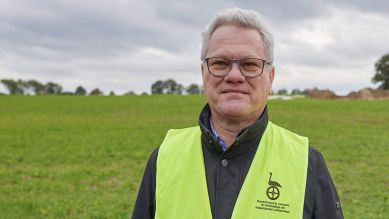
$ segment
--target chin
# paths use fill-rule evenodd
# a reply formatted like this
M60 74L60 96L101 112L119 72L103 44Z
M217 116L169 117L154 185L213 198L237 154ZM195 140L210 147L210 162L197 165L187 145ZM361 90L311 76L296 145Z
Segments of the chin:
M249 109L245 104L239 103L235 104L225 104L219 107L221 113L225 115L225 116L236 117L244 117L248 115Z

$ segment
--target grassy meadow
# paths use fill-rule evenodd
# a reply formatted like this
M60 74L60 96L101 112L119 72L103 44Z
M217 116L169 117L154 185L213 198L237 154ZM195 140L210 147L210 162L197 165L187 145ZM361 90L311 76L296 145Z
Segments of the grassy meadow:
M98 97L56 96L0 96L0 218L130 218L143 172L149 155L161 142L168 129L192 126L197 124L198 115L204 103L204 97L196 95L190 96L156 95L152 96L120 96ZM269 118L275 123L299 134L310 137L310 144L319 149L324 156L341 198L345 218L387 218L389 214L389 101L379 100L372 101L360 100L325 100L297 99L295 100L270 100L269 105Z

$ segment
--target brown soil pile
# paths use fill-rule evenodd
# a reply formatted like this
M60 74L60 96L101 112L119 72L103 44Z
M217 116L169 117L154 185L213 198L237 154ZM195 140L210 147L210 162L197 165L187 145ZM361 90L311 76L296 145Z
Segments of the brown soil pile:
M354 92L350 92L348 95L344 96L338 96L333 92L329 90L312 90L307 96L311 98L322 99L389 99L389 90L388 90L387 90L366 88L359 91Z
M389 90L387 90L366 88L356 92L352 92L345 96L345 98L352 99L389 99Z
M311 98L322 99L336 99L340 97L336 95L333 91L327 90L312 90L307 96Z

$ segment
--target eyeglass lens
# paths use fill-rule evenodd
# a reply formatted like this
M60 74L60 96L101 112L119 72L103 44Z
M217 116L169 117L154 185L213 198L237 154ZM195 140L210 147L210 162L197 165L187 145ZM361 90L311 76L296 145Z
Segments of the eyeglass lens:
M254 77L255 76L259 76L262 72L264 65L264 61L259 59L251 58L239 60L232 60L224 58L209 58L207 61L208 66L210 73L215 75L218 76L223 76L227 75L230 71L234 62L238 63L241 71L244 76Z

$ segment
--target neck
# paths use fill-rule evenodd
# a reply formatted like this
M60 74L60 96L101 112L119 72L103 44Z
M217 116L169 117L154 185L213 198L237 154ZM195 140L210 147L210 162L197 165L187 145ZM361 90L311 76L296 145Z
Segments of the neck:
M245 128L252 124L258 119L261 114L261 112L250 117L245 119L239 118L241 119L226 119L226 117L218 115L219 114L215 113L211 110L212 114L212 124L218 133L226 143L228 147L232 145L234 142L240 131Z

